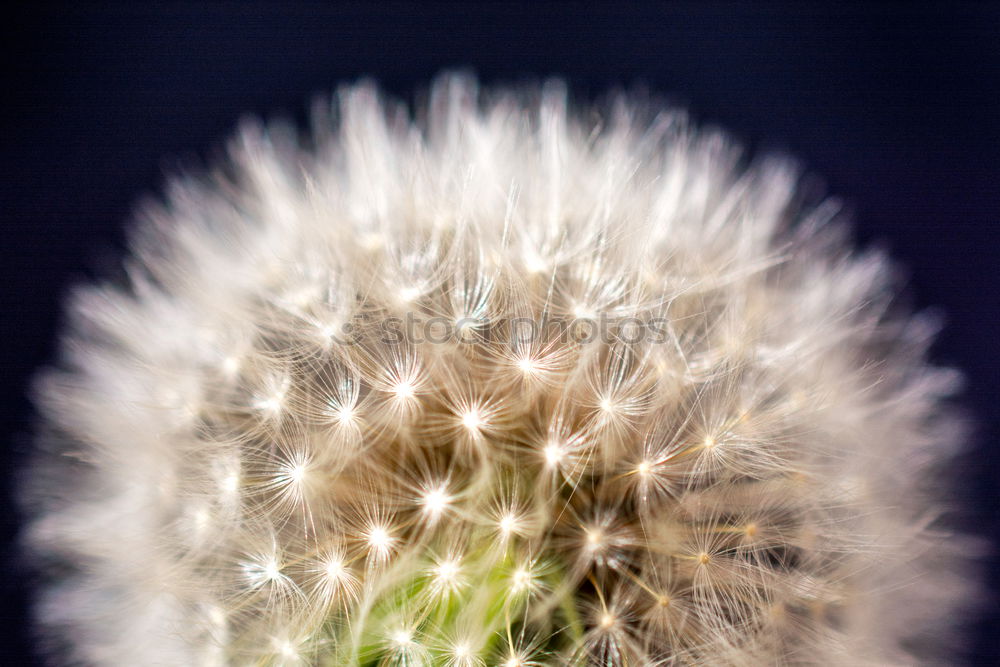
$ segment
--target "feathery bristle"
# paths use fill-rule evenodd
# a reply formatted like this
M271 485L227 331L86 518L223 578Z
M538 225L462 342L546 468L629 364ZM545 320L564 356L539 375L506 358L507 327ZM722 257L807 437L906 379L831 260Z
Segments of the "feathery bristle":
M208 178L177 180L135 236L130 285L79 289L64 367L43 375L37 395L58 438L48 470L66 482L47 489L32 535L37 552L73 568L42 604L41 620L69 643L73 659L100 665L611 665L912 664L911 639L929 625L945 628L962 587L944 543L929 530L935 509L917 488L925 468L959 443L944 400L957 382L954 373L924 363L929 326L891 308L890 275L884 258L848 252L829 204L799 209L794 170L777 159L744 166L735 147L717 134L694 131L682 115L624 96L598 112L574 112L561 84L482 94L468 77L444 76L415 122L368 83L341 89L325 127L308 148L283 127L246 126L232 146L232 165Z

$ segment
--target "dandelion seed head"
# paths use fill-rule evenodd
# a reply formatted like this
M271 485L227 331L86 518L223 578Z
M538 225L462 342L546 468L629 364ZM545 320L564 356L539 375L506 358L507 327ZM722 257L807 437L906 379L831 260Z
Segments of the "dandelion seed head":
M331 557L324 565L324 571L329 579L336 581L341 579L345 574L346 571L342 559L335 557Z
M420 294L420 290L415 287L405 287L400 292L400 298L403 302L407 303L411 302L417 298Z
M223 360L222 367L225 374L229 377L234 377L239 371L241 364L240 359L235 356L228 356Z
M298 657L298 650L291 642L285 641L279 645L279 650L282 655L287 658L291 658Z
M452 501L452 497L448 494L447 489L443 484L429 489L424 493L420 499L420 503L424 512L430 519L435 520L442 515Z
M533 590L537 585L536 574L530 565L523 565L516 568L511 575L511 591L515 594Z
M519 530L520 522L519 517L509 512L501 516L498 522L498 527L500 532L503 537L507 538Z
M562 462L565 456L565 452L563 446L557 442L549 442L543 450L544 459L546 464L549 468L557 468Z
M273 416L279 414L283 407L284 396L280 393L276 393L260 399L255 403L255 407L263 413L269 416Z
M296 484L301 484L305 478L307 473L306 465L299 463L290 467L287 474L291 483Z
M606 537L603 531L599 528L589 528L585 530L585 539L588 549L595 551L602 549L604 547Z
M357 412L354 406L342 406L335 410L334 414L337 420L341 424L351 424L356 422L357 418Z
M545 261L534 253L526 252L523 258L524 265L527 271L531 274L536 274L545 272L547 269L547 265Z
M369 545L374 548L383 549L388 547L391 543L392 539L387 530L380 526L375 526L368 531L366 538Z
M251 585L255 587L259 587L269 584L283 581L284 577L280 561L274 555L259 555L250 560L242 562L242 567L244 575Z
M412 382L403 380L395 385L392 390L396 398L401 401L411 400L415 395L415 387Z
M517 360L516 365L527 377L535 374L537 370L537 362L529 357L523 357Z
M380 525L373 525L366 530L364 536L369 556L369 558L376 562L381 562L388 558L394 545L395 540L387 528Z
M473 408L467 411L462 415L461 420L464 427L470 431L477 433L484 423L478 409Z
M414 642L413 631L406 629L397 629L391 633L390 640L397 648L404 648L413 644Z
M222 492L227 495L235 494L239 490L240 480L239 475L235 473L231 473L222 479L220 486Z
M427 104L409 114L367 83L345 87L317 118L315 138L248 122L215 177L177 178L135 234L127 281L77 290L63 367L42 374L37 393L51 434L29 505L39 509L28 535L38 562L59 563L39 617L57 645L67 645L74 665L191 664L582 665L911 664L938 658L920 651L946 638L968 591L966 541L939 526L932 470L961 444L960 429L946 402L958 378L925 360L933 328L894 304L893 267L883 256L851 250L833 205L804 197L795 169L782 159L747 160L719 132L696 129L685 115L626 95L592 109L575 109L562 83L484 93L470 77L449 75L432 86Z
M457 581L459 573L459 562L455 559L447 559L437 564L433 569L433 574L436 580L441 583L452 585Z

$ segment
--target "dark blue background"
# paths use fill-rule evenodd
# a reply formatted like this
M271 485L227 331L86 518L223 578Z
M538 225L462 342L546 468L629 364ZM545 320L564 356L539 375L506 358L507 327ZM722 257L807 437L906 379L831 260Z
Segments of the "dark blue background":
M31 3L4 14L2 97L0 101L0 295L2 302L0 413L11 443L2 451L3 538L15 536L18 521L10 496L33 416L24 391L32 369L51 359L65 286L81 277L113 271L122 251L122 228L139 196L157 192L165 174L214 156L243 112L304 120L310 99L343 80L371 74L404 98L444 67L471 66L487 83L556 74L565 76L584 99L614 84L639 83L691 108L702 121L724 126L755 150L779 149L795 155L853 208L859 241L887 246L910 271L909 289L916 307L940 306L949 323L934 351L936 360L965 369L969 381L963 402L978 420L974 451L962 461L961 474L969 502L968 525L997 542L1000 463L998 456L998 280L995 262L1000 215L1000 5L983 3L798 3L683 2L666 4L399 2L318 4L245 2ZM25 620L26 580L9 558L0 605L0 664L33 664ZM967 645L973 664L995 664L1000 651L997 609L989 607ZM1000 570L992 565L989 587L997 588Z

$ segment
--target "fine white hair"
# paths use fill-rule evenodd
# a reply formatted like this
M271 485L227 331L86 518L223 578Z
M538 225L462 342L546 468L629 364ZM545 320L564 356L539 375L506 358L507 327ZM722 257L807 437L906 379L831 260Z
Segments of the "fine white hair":
M967 588L957 539L936 529L944 494L929 473L961 444L961 427L946 404L959 376L925 361L934 323L896 306L893 269L880 254L850 249L834 201L811 202L800 193L797 170L782 158L747 160L725 135L693 128L684 114L627 94L582 110L569 103L564 83L482 91L468 75L445 75L413 114L366 82L345 87L318 111L308 137L281 125L245 124L216 172L172 179L162 204L149 207L135 230L125 280L76 289L60 365L40 375L36 394L43 416L40 458L25 497L33 513L30 546L50 580L37 608L55 660L98 665L356 664L361 665L900 665L935 659Z

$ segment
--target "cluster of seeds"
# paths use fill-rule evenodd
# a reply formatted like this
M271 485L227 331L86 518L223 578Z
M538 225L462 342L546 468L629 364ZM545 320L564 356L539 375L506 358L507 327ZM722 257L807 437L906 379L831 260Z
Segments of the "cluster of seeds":
M919 321L889 316L885 261L876 256L851 257L828 224L830 204L798 213L793 173L780 163L739 168L737 152L716 135L692 133L681 116L620 101L591 124L568 112L561 88L478 101L474 84L458 77L435 86L426 122L418 127L363 85L343 92L339 119L306 151L283 129L245 130L233 154L238 168L210 183L180 182L137 239L130 286L87 289L77 298L78 325L65 370L48 375L41 392L61 439L57 472L83 479L35 525L36 542L75 563L79 573L53 595L46 621L72 637L74 655L99 664L315 665L644 665L879 664L907 660L902 641L917 613L897 584L916 575L928 516L911 483L924 451L952 439L937 403L954 378L921 362L928 334Z

